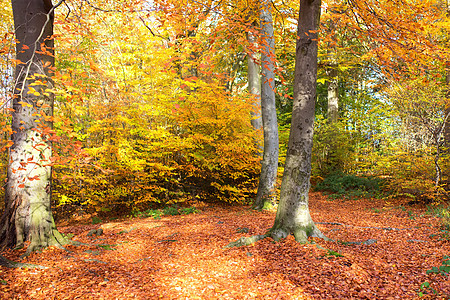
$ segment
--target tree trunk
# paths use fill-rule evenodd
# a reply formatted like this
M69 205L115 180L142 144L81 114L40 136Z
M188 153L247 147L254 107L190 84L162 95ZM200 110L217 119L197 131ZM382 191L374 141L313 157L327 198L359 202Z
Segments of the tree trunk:
M25 241L31 241L26 253L52 245L59 246L67 242L56 229L51 209L51 163L52 149L51 140L54 135L52 128L53 102L54 96L50 90L54 87L51 78L54 70L53 7L51 0L13 0L12 4L16 37L16 57L19 61L15 73L15 80L12 119L12 139L14 143L10 150L5 196L6 206L0 222L0 239L2 247L22 247Z
M448 62L446 68L446 79L447 95L446 93L447 102L445 106L445 113L446 119L444 120L443 139L443 154L448 158L450 155L450 100L449 102L450 96L450 62ZM446 185L445 189L449 191L450 185L450 171L448 163L443 171L446 181Z
M276 240L284 238L293 233L297 242L306 242L309 236L325 238L313 222L309 212L308 201L308 194L310 187L311 163L311 157L313 137L313 128L315 109L317 72L318 30L321 2L320 0L300 0L300 11L298 25L294 90L294 97L291 128L284 173L282 182L280 200L274 224L270 231L270 236Z
M328 87L327 86L328 94L328 106L327 117L330 124L336 123L338 119L338 76L337 67L333 62L327 70L328 80L327 79Z
M248 91L254 98L251 124L255 131L260 131L262 127L261 106L261 91L260 70L259 65L257 61L257 56L254 50L250 49L247 58L247 62L248 70L247 74L248 84ZM256 45L256 40L254 35L250 30L247 35L248 41L250 45ZM258 151L258 155L262 155L263 150L262 143L259 139L255 141L256 148Z
M445 105L445 114L446 118L444 122L443 137L443 154L448 158L450 154L450 99L450 62L446 60L445 67L445 81L447 89L446 97L447 101ZM450 185L450 171L448 163L445 167L443 174L446 178L446 184L445 189L449 191ZM450 14L450 1L446 0L444 4L446 9L446 17L449 18Z
M276 204L276 184L278 161L278 152L279 144L277 119L275 101L275 87L274 70L275 58L274 35L271 8L271 1L267 0L262 0L261 7L260 22L261 20L262 41L263 49L261 55L262 78L261 91L261 108L264 137L264 146L263 159L261 163L261 171L257 194L253 207L256 209L272 209Z
M340 170L340 166L341 164L337 155L338 151L337 146L334 139L334 136L339 133L336 126L332 126L337 123L338 119L339 98L338 93L338 66L336 56L336 49L329 49L327 54L329 63L326 69L327 79L327 94L328 98L327 113L327 121L330 126L326 127L328 132L334 133L332 135L326 134L328 136L327 141L328 147L327 147L325 164L326 166L326 174L333 173Z

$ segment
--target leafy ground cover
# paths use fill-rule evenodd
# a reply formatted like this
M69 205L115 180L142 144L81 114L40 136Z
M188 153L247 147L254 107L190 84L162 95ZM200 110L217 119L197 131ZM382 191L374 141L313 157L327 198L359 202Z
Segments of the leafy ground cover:
M292 237L278 243L265 239L251 246L225 249L226 244L243 236L262 234L272 225L275 213L255 212L246 207L232 206L213 206L197 207L200 211L194 214L142 218L140 217L92 224L92 218L72 224L59 224L59 230L74 239L90 245L68 246L69 251L53 248L31 255L22 261L46 266L46 269L14 269L0 268L0 299L253 299L447 299L450 294L446 255L450 255L450 240L440 229L439 219L427 213L427 207L409 206L399 200L390 203L377 199L331 200L319 193L311 193L311 214L321 230L336 242L317 241L310 244L297 244ZM23 250L4 252L9 259L18 260ZM438 270L442 266L442 271L430 272L426 270Z

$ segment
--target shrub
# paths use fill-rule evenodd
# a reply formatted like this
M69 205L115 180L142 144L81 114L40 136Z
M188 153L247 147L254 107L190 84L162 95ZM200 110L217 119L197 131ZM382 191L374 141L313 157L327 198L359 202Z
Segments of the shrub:
M442 210L442 222L445 229L450 230L450 209L447 208Z
M181 213L178 210L177 206L168 206L170 207L165 207L163 210L163 214L166 215L171 215L171 216L175 215L179 215Z
M344 196L355 197L363 197L372 196L372 197L380 195L381 189L382 180L378 178L372 177L359 177L355 175L348 175L341 173L335 173L323 179L323 181L318 183L314 188L317 191L326 191L340 195Z
M194 207L189 207L185 208L181 208L179 211L180 213L185 215L189 214L193 214L198 213L198 210Z

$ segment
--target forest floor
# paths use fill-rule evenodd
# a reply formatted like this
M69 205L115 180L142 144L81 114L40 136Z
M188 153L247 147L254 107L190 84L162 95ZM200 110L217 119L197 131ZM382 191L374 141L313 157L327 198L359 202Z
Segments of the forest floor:
M0 299L418 299L421 285L427 281L437 294L425 287L423 299L448 299L450 295L450 279L442 274L426 273L430 268L441 266L445 255L450 255L450 237L440 230L439 220L427 213L427 209L419 206L407 206L406 201L362 200L331 200L319 193L311 193L310 202L311 214L323 233L337 242L314 241L318 244L299 244L291 237L277 243L268 238L250 246L224 249L227 244L244 236L264 234L273 223L276 213L252 211L249 207L216 205L201 207L198 214L165 216L160 219L148 218L132 218L93 225L90 219L76 224L59 224L59 230L73 239L90 245L66 247L69 251L53 248L19 259L24 250L4 252L3 255L13 260L43 265L48 269L9 269L0 267ZM86 236L90 230L103 228L103 235ZM348 244L344 242L361 242L369 239L376 240L373 244Z

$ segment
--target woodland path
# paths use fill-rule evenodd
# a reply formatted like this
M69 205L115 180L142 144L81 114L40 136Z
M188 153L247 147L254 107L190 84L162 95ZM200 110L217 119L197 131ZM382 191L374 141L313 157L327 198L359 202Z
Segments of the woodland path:
M399 201L367 200L330 200L318 193L311 193L311 215L316 222L345 224L350 226L331 224L317 224L323 233L334 240L357 242L375 238L376 243L370 245L337 243L317 240L317 244L297 244L292 237L278 243L266 238L252 246L224 249L227 244L241 237L264 233L273 223L275 213L251 211L248 207L230 206L200 206L200 213L180 216L167 216L160 219L138 218L107 222L95 225L89 224L59 225L60 232L73 235L73 240L104 246L69 246L70 252L54 248L32 255L21 261L46 266L48 269L11 269L0 267L0 299L417 299L420 285L427 281L441 296L427 295L421 299L446 299L450 293L450 279L440 274L426 274L426 270L440 266L445 255L450 255L450 241L440 233L438 219L427 214L423 207L409 206ZM3 253L7 258L18 261L22 250ZM103 235L86 236L91 229L103 229Z

